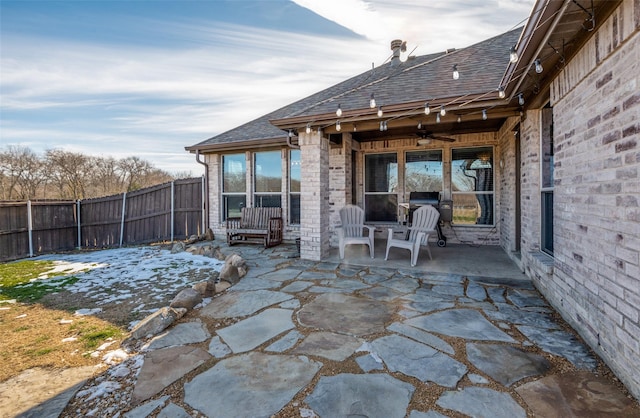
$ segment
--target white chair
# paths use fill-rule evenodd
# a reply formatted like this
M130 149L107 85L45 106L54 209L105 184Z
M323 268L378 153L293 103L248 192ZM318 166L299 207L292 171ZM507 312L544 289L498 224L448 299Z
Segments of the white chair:
M346 245L355 244L365 244L369 246L371 258L374 258L374 237L375 227L364 225L364 210L357 206L353 205L347 205L339 210L341 222L341 226L336 228L339 240L339 250L340 258L344 259L344 249ZM368 235L364 235L364 228L368 229Z
M430 259L433 259L428 245L429 235L436 232L435 229L439 220L440 213L435 207L428 205L420 207L413 212L412 217L412 223L407 232L405 239L399 239L393 238L393 229L389 227L385 259L388 260L389 248L394 247L408 249L411 253L411 266L417 265L417 260L421 245L425 245L429 255Z

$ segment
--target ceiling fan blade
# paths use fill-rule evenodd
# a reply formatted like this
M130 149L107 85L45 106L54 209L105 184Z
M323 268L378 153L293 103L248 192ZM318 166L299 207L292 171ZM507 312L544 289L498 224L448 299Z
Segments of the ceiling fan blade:
M437 140L449 142L455 142L455 139L453 138L442 136L430 135L429 137L432 139Z

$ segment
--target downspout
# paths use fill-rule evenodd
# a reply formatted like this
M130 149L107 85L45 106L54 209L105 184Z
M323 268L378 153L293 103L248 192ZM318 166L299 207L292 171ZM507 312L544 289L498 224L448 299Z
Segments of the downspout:
M203 234L206 234L206 231L209 226L209 200L208 202L209 196L209 165L205 162L200 160L200 151L196 149L196 159L197 163L203 165L205 169L204 184L204 188L205 192L203 197L204 217Z
M300 146L298 145L293 144L291 141L293 134L291 130L288 131L287 140L287 144L290 148L295 149L300 149Z

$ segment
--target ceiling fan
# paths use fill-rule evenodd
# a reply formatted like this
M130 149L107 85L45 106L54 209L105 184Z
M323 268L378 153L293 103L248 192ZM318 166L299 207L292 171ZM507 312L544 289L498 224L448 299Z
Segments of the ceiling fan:
M424 130L419 130L415 134L421 139L418 139L418 145L424 145L429 144L432 140L436 140L450 142L454 142L456 139L444 136L436 135L431 132Z

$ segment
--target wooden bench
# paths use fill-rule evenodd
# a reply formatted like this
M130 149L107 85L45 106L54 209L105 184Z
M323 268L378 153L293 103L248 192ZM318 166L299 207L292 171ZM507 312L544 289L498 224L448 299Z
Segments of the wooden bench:
M226 219L226 226L227 242L230 246L236 243L263 243L266 249L281 243L283 231L282 208L278 207L244 207L241 212L241 217L234 217Z

